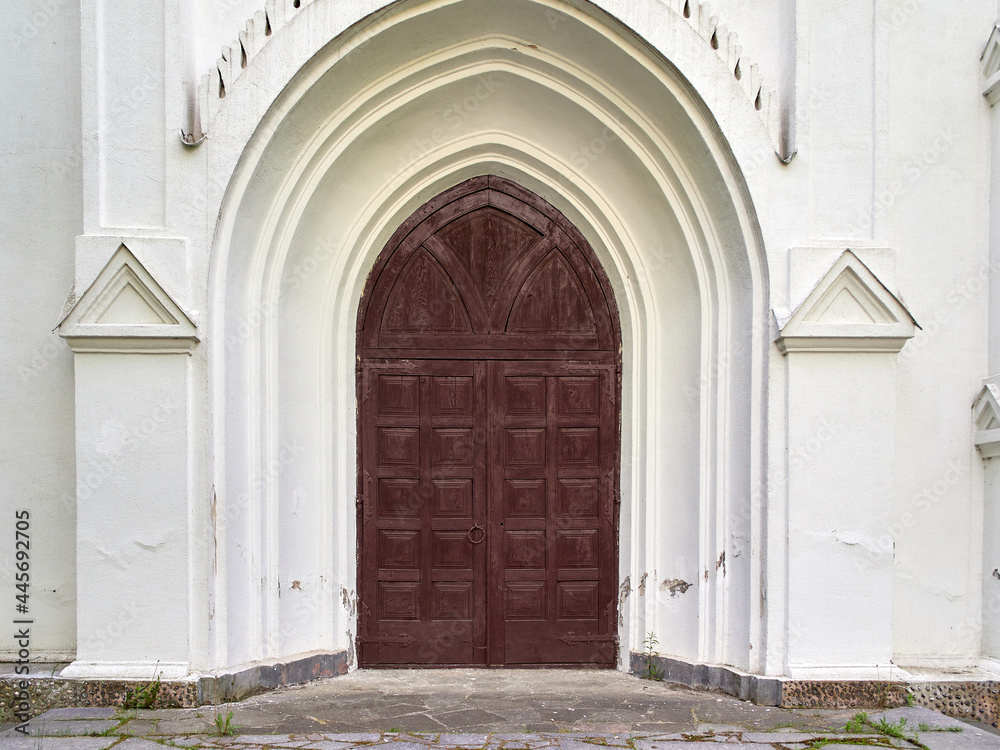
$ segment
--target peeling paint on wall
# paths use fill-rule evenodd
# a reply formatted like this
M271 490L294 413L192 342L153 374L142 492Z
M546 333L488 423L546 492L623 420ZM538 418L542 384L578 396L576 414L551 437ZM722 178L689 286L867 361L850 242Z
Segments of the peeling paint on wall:
M676 579L666 579L660 584L659 588L660 592L669 591L671 598L672 598L678 594L684 594L693 584L687 582L678 578Z
M349 591L342 585L340 592L343 607L348 613L349 617L355 617L357 612L357 598L354 591Z
M641 577L637 588L639 597L645 597L646 583L648 576L648 572L644 572Z
M619 614L618 618L620 627L624 625L624 605L631 591L630 576L627 576L622 582L619 589L619 606L618 608Z

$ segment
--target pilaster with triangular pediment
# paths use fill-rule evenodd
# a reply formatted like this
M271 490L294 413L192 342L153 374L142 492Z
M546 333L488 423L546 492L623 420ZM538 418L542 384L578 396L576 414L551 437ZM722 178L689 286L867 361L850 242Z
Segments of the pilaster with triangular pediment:
M892 525L895 501L896 355L918 326L897 295L862 261L863 250L819 248L794 250L790 253L789 298L798 299L792 310L774 310L779 332L776 344L786 360L788 531L789 586L789 668L794 678L823 678L824 670L849 668L854 664L888 664L893 656L891 597L893 585L893 550ZM890 251L872 249L867 255L884 273L891 274L894 257ZM811 606L819 591L829 607Z
M1000 385L993 382L986 382L973 405L974 442L983 458L991 458L1000 456Z
M85 246L93 256L103 247L108 259L78 300L72 293L58 331L74 351L77 513L77 657L62 676L88 678L181 679L188 674L191 659L187 619L191 536L188 520L192 459L190 413L191 354L199 340L195 315L184 310L121 237L88 237ZM135 245L150 254L163 246L138 237ZM114 626L115 638L108 637L109 623ZM157 596L148 596L152 585Z
M1000 98L1000 26L995 25L989 37L981 58L981 71L983 83L983 94L991 105L995 105Z

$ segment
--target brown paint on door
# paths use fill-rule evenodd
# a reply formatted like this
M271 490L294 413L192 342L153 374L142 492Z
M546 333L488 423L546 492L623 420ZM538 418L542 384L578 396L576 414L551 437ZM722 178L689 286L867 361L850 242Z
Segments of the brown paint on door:
M422 207L397 230L380 255L366 286L358 321L359 473L359 659L361 666L530 665L613 665L616 654L616 610L620 385L620 335L617 312L607 279L589 244L563 215L535 194L499 177L478 177L449 190Z

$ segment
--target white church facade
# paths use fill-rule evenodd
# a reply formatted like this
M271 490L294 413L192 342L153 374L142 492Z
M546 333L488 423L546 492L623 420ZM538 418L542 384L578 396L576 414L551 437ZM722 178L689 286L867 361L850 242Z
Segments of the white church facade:
M108 700L113 686L158 675L172 700L193 704L361 667L591 665L634 671L650 633L669 678L776 705L865 702L891 682L893 700L964 701L966 713L997 721L1000 672L1000 181L1000 7L991 0L808 0L349 0L18 0L0 48L4 76L2 218L4 536L0 554L10 598L27 595L31 661L63 664L31 683L37 700ZM0 657L15 663L25 646L6 639ZM18 527L30 538L30 554L18 557Z

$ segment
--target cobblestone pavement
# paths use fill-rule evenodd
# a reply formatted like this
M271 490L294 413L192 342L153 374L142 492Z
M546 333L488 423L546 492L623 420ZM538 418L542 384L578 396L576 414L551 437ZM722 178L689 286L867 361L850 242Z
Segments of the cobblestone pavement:
M725 747L758 750L803 750L807 748L886 747L955 750L986 748L1000 750L1000 736L924 708L914 707L867 713L867 722L858 722L855 710L826 711L761 707L713 693L688 690L612 672L536 670L403 670L364 672L280 690L219 707L127 711L99 708L53 709L29 722L27 737L6 724L0 734L2 750L161 750L165 747L247 750L274 748L312 750L481 750L594 750L599 746L632 750L690 750Z

